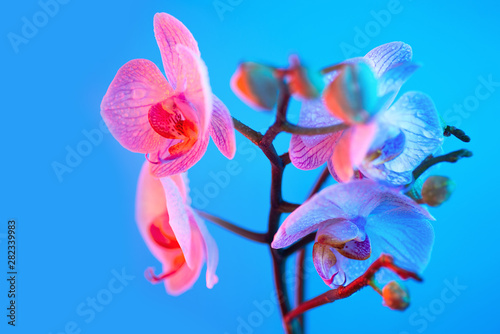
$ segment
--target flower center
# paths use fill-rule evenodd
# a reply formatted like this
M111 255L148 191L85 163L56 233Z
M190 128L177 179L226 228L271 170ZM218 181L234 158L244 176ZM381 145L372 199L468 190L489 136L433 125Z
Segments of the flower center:
M168 221L168 216L164 215L160 215L162 216L157 217L150 226L150 230L149 231L154 241L160 246L169 249L180 249L180 247L168 223L169 222L165 222L166 218Z
M196 142L198 135L198 130L195 124L190 120L184 117L181 106L177 102L175 99L170 99L154 105L150 108L148 115L149 122L154 131L164 138L171 139L177 139L181 141L173 145L169 148L169 153L172 155L177 155L190 149Z

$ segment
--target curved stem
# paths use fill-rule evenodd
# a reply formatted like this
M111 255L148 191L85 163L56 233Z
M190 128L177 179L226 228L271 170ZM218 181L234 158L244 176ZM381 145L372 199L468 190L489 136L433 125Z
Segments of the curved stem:
M460 150L454 151L447 154L435 157L429 157L420 164L413 172L413 179L416 180L427 170L434 165L443 162L447 162L454 163L461 159L461 158L465 158L472 157L472 152L466 149L462 149Z
M216 216L210 214L203 211L198 210L194 209L199 215L225 229L245 238L256 242L268 244L269 242L267 233L259 233L250 231L233 224L222 219Z
M346 286L341 286L336 289L330 290L316 297L301 304L296 308L288 313L285 317L285 322L289 322L298 316L309 310L328 303L331 303L337 300L343 299L350 296L361 289L369 285L375 274L378 270L384 267L387 268L395 273L402 279L407 279L411 278L421 282L422 278L415 273L404 269L394 264L394 261L391 255L382 254L366 271L365 273Z

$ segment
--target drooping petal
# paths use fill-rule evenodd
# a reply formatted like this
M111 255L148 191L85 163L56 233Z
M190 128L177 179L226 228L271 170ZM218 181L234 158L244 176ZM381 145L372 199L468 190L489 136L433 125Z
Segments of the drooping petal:
M389 70L397 66L407 62L411 61L412 57L412 50L410 46L402 42L392 42L380 46L373 49L364 56L364 58L369 60L374 69L375 74L379 77Z
M418 92L408 92L401 97L395 104L382 115L383 121L398 127L404 132L406 141L404 150L399 156L392 160L385 163L387 168L396 172L404 172L412 170L418 166L427 156L435 151L443 143L443 130L441 126L438 114L431 99L425 94Z
M180 60L183 65L178 77L176 92L183 93L188 102L194 107L194 111L198 119L198 123L201 129L200 133L202 134L208 129L213 108L212 95L206 66L199 56L189 48L181 44L177 44L176 49L179 54Z
M154 63L143 59L137 59L128 62L118 71L101 103L101 114L110 131L122 146L134 152L145 153L153 151L163 144L165 139L156 133L150 125L148 117L148 112L152 106L168 98L172 93L172 89L169 84Z
M223 155L229 159L234 157L236 150L236 144L234 127L232 118L227 108L220 99L213 95L213 110L210 123L209 132L212 139Z
M159 151L157 155L163 159L167 159L160 163L150 163L151 173L157 177L164 177L185 172L200 160L206 151L209 141L209 135L207 131L203 137L199 137L190 150L179 156L169 160L169 147L165 147Z
M355 125L352 129L352 134L350 146L350 160L353 167L357 168L361 161L365 158L378 130L378 126L376 122L369 122L371 123Z
M178 75L186 71L182 68L187 65L179 59L179 54L176 49L176 45L180 44L185 46L190 49L193 53L199 57L200 54L197 43L191 33L181 22L171 15L164 13L157 13L154 17L154 31L157 42L160 49L163 64L168 80L175 89L177 86Z
M167 211L164 191L160 181L149 173L148 163L144 163L140 173L137 189L136 200L136 220L138 228L148 248L151 252L158 260L163 262L172 252L166 250L155 242L150 232L150 226L156 218L164 214L168 215Z
M192 260L191 267L185 264L171 276L167 278L164 282L167 293L176 296L183 293L192 287L199 277L205 260L205 251L203 245L203 238L196 226L193 225L191 239L191 256Z
M219 256L218 249L215 241L209 232L204 222L196 213L191 210L193 219L194 219L193 223L196 223L204 242L204 249L206 256L207 264L206 281L207 287L211 289L218 281L218 278L215 272L218 264Z
M165 177L160 179L165 195L167 211L169 216L169 224L184 255L184 257L188 266L193 269L196 261L193 253L192 236L193 231L192 230L186 205L184 202L181 192L174 181L169 177Z
M340 182L348 182L354 176L353 162L351 158L352 139L355 126L352 127L344 131L340 138L336 143L333 153L331 157L331 161L328 167L333 169L336 179Z

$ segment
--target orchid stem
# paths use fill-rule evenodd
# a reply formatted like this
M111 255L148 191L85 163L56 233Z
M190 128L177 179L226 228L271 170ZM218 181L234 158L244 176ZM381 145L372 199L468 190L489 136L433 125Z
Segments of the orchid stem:
M343 123L337 124L331 126L311 128L307 127L303 127L285 122L282 126L282 131L293 134L311 136L315 135L328 134L337 132L342 131L348 128L348 125Z
M216 224L221 227L225 228L225 229L234 233L242 237L256 242L268 244L269 242L268 235L265 233L259 233L247 230L224 220L218 217L205 212L204 211L196 210L197 213L204 218Z
M454 151L447 154L435 157L429 157L422 162L413 172L413 179L416 180L427 170L434 165L443 162L447 162L454 163L463 158L472 157L472 152L466 149L462 149L460 150Z
M350 296L361 289L369 285L374 276L378 270L384 267L389 269L398 275L402 279L407 279L411 278L421 282L423 280L416 273L406 270L394 264L394 261L391 255L382 254L365 272L365 273L346 286L341 286L336 289L330 290L320 295L301 304L296 308L285 315L285 322L288 323L305 312L319 306L333 302Z

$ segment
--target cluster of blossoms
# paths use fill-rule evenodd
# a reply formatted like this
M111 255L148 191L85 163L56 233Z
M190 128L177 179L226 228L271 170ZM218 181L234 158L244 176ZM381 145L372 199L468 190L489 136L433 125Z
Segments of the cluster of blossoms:
M411 46L401 42L388 43L372 50L366 56L350 59L318 72L303 66L295 55L287 68L280 68L251 62L241 63L231 80L231 88L245 103L258 110L271 110L278 106L277 123L263 136L233 119L225 105L211 91L207 72L195 39L182 23L168 14L160 13L154 16L154 32L160 50L166 79L155 64L145 59L131 60L118 71L101 104L101 114L114 137L128 150L146 155L146 160L139 177L136 207L136 219L141 234L150 250L163 266L162 274L155 275L152 269L146 269L146 278L155 283L164 282L168 294L178 295L190 288L198 278L205 261L207 265L206 282L210 289L218 280L215 273L218 261L217 247L198 212L191 207L186 171L198 162L206 152L210 136L225 158L233 159L235 152L235 127L264 150L269 149L277 133L283 131L292 133L287 159L298 169L311 170L326 164L330 174L338 182L316 193L301 205L296 205L284 220L265 241L274 249L288 249L311 236L314 240L312 259L317 272L331 289L347 287L365 274L385 254L391 255L392 263L372 274L368 283L381 293L386 305L394 309L404 309L408 306L407 290L394 280L417 276L428 264L434 240L432 217L421 204L438 206L449 197L454 183L444 176L429 176L424 184L418 177L433 164L433 155L440 150L445 135L456 134L458 130L443 124L430 98L421 92L407 92L395 100L402 85L420 67L413 62ZM290 95L302 101L298 125L291 125L286 119L286 106L280 100L280 94ZM454 160L471 153L464 150ZM275 155L283 166L284 157Z

